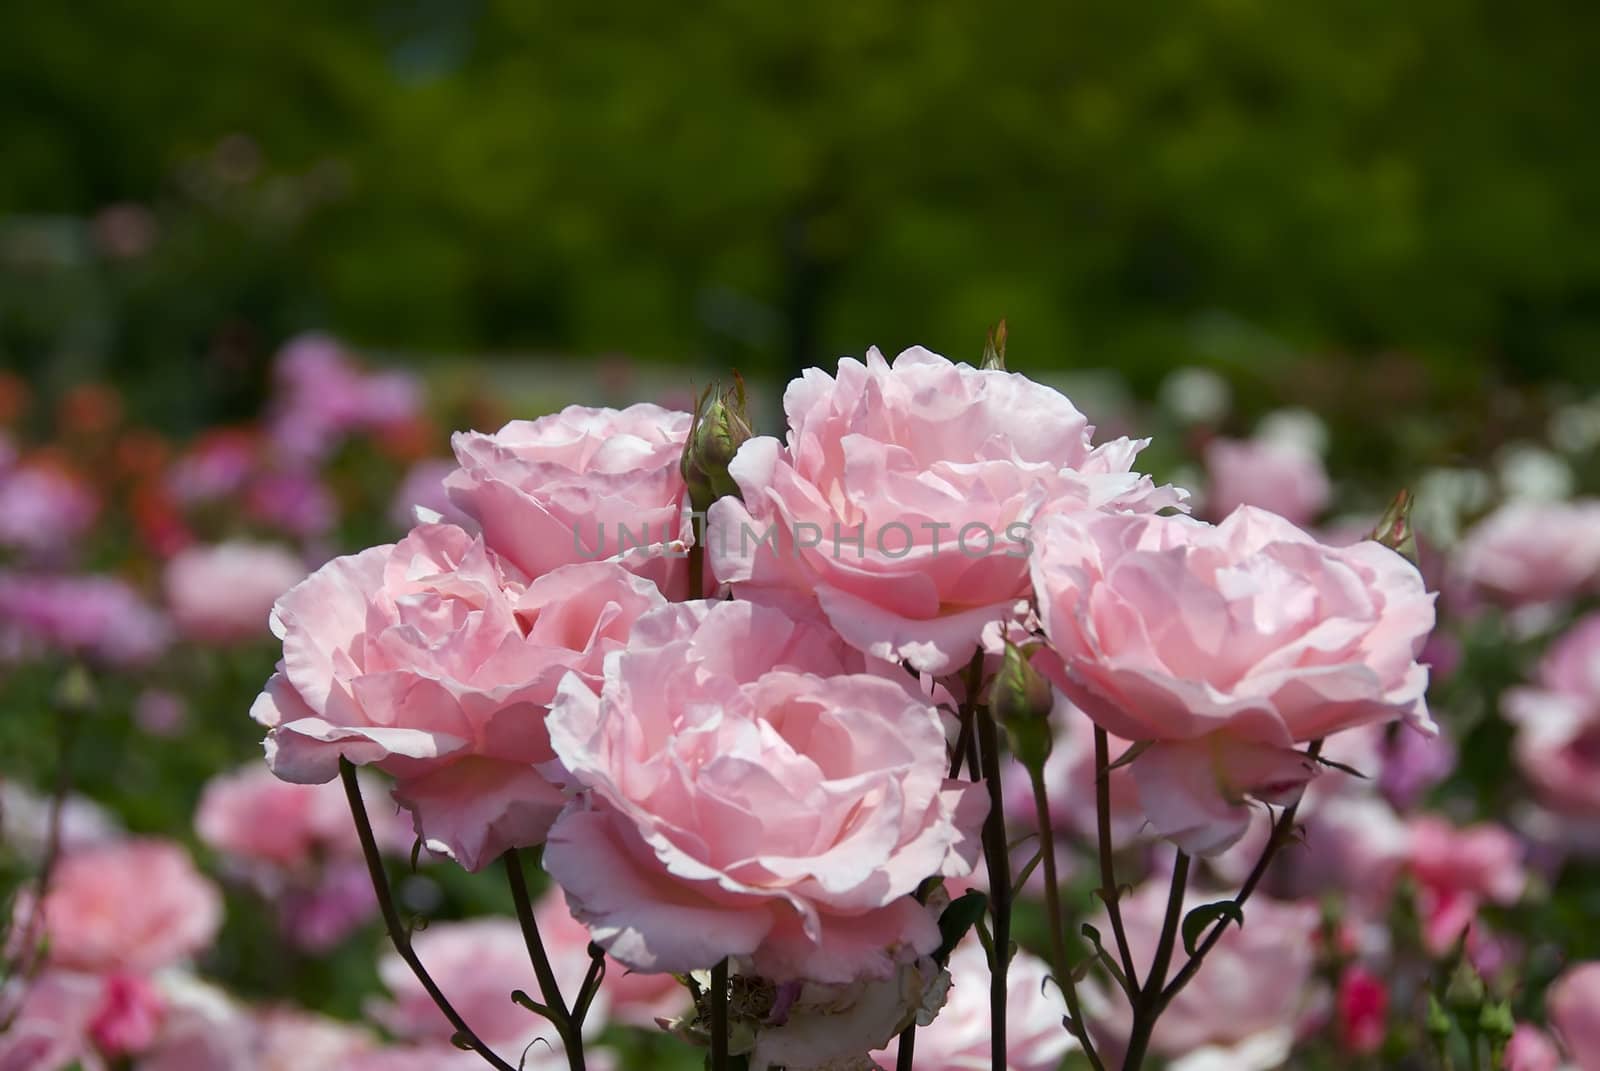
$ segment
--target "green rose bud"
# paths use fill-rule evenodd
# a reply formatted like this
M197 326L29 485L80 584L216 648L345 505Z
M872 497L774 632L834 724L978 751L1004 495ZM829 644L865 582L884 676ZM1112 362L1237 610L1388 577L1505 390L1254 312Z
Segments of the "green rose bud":
M680 471L689 490L692 508L703 513L717 499L738 494L737 486L729 474L729 466L740 446L755 434L748 419L746 392L742 378L735 372L733 388L725 388L715 383L697 399L696 410L680 464Z
M990 685L987 700L988 707L997 724L1007 732L1013 755L1030 772L1041 771L1054 743L1048 717L1055 701L1051 685L1032 665L1025 650L1006 642L1002 664Z

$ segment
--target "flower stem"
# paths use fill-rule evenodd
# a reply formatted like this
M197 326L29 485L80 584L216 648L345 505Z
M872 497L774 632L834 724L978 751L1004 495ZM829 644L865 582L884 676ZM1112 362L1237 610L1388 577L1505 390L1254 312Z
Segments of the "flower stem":
M396 951L410 968L429 996L451 1024L462 1041L497 1071L517 1071L510 1064L496 1055L468 1026L431 977L414 950L405 926L395 906L385 869L362 798L354 766L342 756L338 767L371 879L388 935Z
M1101 880L1100 896L1106 905L1130 1000L1137 999L1140 988L1120 908L1120 889L1115 878L1111 829L1109 741L1107 731L1096 724L1094 731L1095 747L1097 835Z
M728 1019L729 971L728 960L724 958L712 968L709 996L711 1016L711 1071L729 1071L729 1024Z
M991 1048L992 1071L1005 1071L1007 1064L1007 978L1010 955L1010 932L1012 892L1004 811L998 736L996 725L986 709L980 708L975 717L981 768L989 799L989 812L983 828L983 842L989 880L992 923L993 953L990 966Z
M1284 808L1274 824L1267 843L1260 857L1233 900L1234 905L1241 909L1259 884L1277 853L1293 834L1294 822L1299 804L1298 800ZM1204 958L1221 938L1226 929L1230 916L1224 913L1201 941L1170 984L1162 992L1158 1007L1163 1009L1197 973ZM1308 759L1315 762L1324 741L1319 739L1312 742L1306 753Z
M516 913L541 992L545 1014L561 1038L571 1071L586 1071L581 1034L569 1011L552 968L538 928L527 886L521 853L513 847L504 854L503 860Z
M1103 1065L1094 1047L1082 1011L1067 954L1055 854L1055 845L1045 781L1042 768L1030 770L1036 809L1047 913L1051 937L1052 970L1066 1002L1073 1027L1069 1028L1079 1042L1092 1067L1097 1071L1104 1071Z
M1123 1067L1124 1071L1137 1071L1142 1066L1157 1021L1165 1006L1162 990L1171 961L1182 915L1191 857L1179 850L1175 858L1164 921L1152 962L1143 987L1133 1002L1134 1017Z

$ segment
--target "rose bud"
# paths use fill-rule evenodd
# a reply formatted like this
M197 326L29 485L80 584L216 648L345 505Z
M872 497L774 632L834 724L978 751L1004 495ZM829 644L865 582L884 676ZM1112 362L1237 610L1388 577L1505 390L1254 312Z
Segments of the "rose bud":
M1050 754L1053 740L1048 717L1054 704L1054 693L1049 681L1032 666L1025 650L1007 642L1004 648L1002 665L990 685L988 696L989 709L997 724L1006 730L1013 755L1031 773L1039 774Z
M692 509L702 513L717 499L740 493L738 487L729 474L729 467L740 446L754 435L748 418L746 393L742 378L735 372L735 385L730 390L714 383L699 400L680 464L680 471L689 490Z

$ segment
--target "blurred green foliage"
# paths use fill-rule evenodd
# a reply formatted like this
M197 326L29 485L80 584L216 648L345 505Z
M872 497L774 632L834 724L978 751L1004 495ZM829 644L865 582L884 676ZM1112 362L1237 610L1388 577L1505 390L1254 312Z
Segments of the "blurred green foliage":
M519 0L421 0L217 6L184 0L139 4L16 5L0 55L0 215L86 218L116 202L148 206L160 228L149 262L62 299L17 241L1 244L0 355L39 374L69 358L134 378L174 366L220 379L216 398L248 394L256 354L296 327L323 325L367 344L418 351L533 349L731 363L768 375L877 343L888 349L916 342L975 357L986 325L1006 315L1032 366L1113 366L1145 391L1174 363L1207 363L1300 380L1290 354L1314 353L1331 372L1300 387L1312 393L1371 371L1456 394L1488 381L1562 378L1594 382L1600 323L1600 149L1592 117L1600 8L1557 0L1287 5L1254 0L1153 4L818 3L588 6ZM51 306L44 290L84 318L90 292L119 309L104 330L45 345L29 324Z

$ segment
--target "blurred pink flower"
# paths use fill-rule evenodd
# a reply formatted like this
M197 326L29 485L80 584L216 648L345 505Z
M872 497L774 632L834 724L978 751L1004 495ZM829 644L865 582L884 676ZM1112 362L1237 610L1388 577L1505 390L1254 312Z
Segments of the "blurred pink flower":
M1515 836L1498 826L1486 823L1458 828L1432 815L1412 819L1410 869L1416 883L1425 944L1434 955L1443 954L1469 929L1484 901L1508 906L1520 899L1527 882L1522 846Z
M1230 924L1191 982L1174 998L1158 1022L1151 1044L1152 1051L1167 1057L1170 1071L1195 1071L1226 1068L1230 1071L1265 1071L1282 1066L1315 1002L1314 969L1320 912L1315 903L1286 903L1257 896L1246 905L1246 925ZM1168 900L1168 883L1156 875L1121 902L1124 920L1136 967L1143 976L1152 961ZM1103 1053L1118 1050L1127 1036L1132 1014L1119 991L1108 995L1092 990L1086 995L1086 1011ZM1191 887L1184 909L1222 898ZM1110 925L1102 918L1095 920L1101 934L1111 934Z
M1329 504L1332 488L1320 457L1310 449L1292 441L1273 439L1233 440L1218 438L1208 444L1205 455L1209 484L1205 497L1205 513L1218 521L1243 504L1271 511L1302 527L1310 525Z
M412 811L429 846L449 854L468 869L479 869L510 847L539 844L565 797L534 768L553 759L544 717L563 676L597 680L605 656L623 647L635 618L664 601L653 585L610 562L569 565L531 581L459 527L420 525L400 542L335 559L278 600L272 630L284 641L284 658L251 712L268 729L267 757L278 777L304 784L335 778L340 756L358 764L375 763L398 779L394 797Z
M210 545L193 545L179 552L165 565L164 590L172 619L187 639L208 644L225 645L269 637L268 617L276 600L308 575L304 562L287 548L273 544L233 541Z
M99 1071L103 1068L90 1037L90 1026L102 1002L103 980L95 975L48 969L27 983L18 1005L0 1004L0 1012L15 1011L15 1017L0 1035L0 1068L4 1071L65 1071L78 1063L86 1071Z
M945 1004L931 1023L917 1030L914 1065L921 1071L988 1071L991 1054L989 967L983 947L974 936L960 944L947 965L952 980ZM1048 980L1049 969L1044 962L1024 951L1017 951L1007 970L1007 1071L1056 1071L1067 1053L1079 1047L1061 1023L1067 1011L1059 986ZM899 1039L873 1056L883 1067L895 1067Z
M276 359L275 372L278 390L269 418L269 433L281 457L303 464L322 460L349 434L357 432L378 431L408 423L418 416L423 409L422 386L414 376L400 372L364 372L337 341L324 335L302 335L287 343Z
M204 433L172 464L165 477L166 488L175 500L186 505L204 504L231 497L242 490L255 470L259 445L253 432L225 427Z
M1579 1071L1595 1071L1600 1068L1600 962L1590 961L1571 966L1552 984L1546 996L1546 1011L1550 1024Z
M361 851L343 787L334 783L306 785L286 782L277 777L263 764L257 762L212 778L204 787L195 815L195 828L203 844L224 855L288 870L300 870L329 859L360 859ZM393 809L378 802L383 794L377 785L363 776L370 821L380 848L403 854L413 842L409 830Z
M52 576L0 571L0 662L24 660L51 653L63 653L123 667L141 665L153 661L167 648L170 632L167 621L122 580L105 575Z
M250 483L246 495L246 512L254 519L290 535L307 538L326 534L337 522L339 513L337 501L313 471L290 470L265 472Z
M470 528L474 524L468 516L451 502L445 487L445 480L457 467L448 460L431 458L417 462L409 469L391 502L388 517L394 526L403 531L408 530L418 523L416 511L420 508L438 516L443 522Z
M156 988L143 976L121 972L114 972L102 977L101 999L94 1015L88 1026L88 1031L100 1053L114 1057L141 1052L154 1042L165 1011L165 1003Z
M77 476L57 466L25 463L0 471L0 547L11 548L35 557L58 559L90 529L99 513L99 500L92 488Z
M1357 963L1345 968L1339 980L1336 1002L1338 1028L1341 1044L1349 1051L1359 1054L1366 1054L1378 1051L1387 1035L1388 989L1383 980Z
M939 943L935 920L910 894L931 874L966 874L975 863L985 798L976 784L946 780L945 730L938 711L899 674L861 673L862 659L823 624L743 601L674 603L640 619L628 647L607 661L601 686L568 676L549 715L553 749L583 792L552 827L544 863L598 943L634 970L681 972L711 967L725 956L753 956L754 972L770 979L841 983L888 977L898 969L897 949L929 954Z
M656 1029L658 1020L676 1018L690 1010L689 990L671 973L649 973L633 971L608 956L603 984L612 1021L648 1029ZM586 961L591 937L586 927L572 916L560 887L553 887L536 906L536 917L552 961Z
M181 695L164 689L146 688L140 692L135 701L133 711L134 720L142 730L154 736L171 737L181 734L188 719L187 703Z
M1503 1055L1505 1071L1560 1071L1562 1061L1561 1056L1553 1041L1542 1030L1525 1023L1519 1023L1516 1027Z
M1424 700L1428 671L1414 660L1434 622L1433 600L1413 565L1377 542L1330 549L1279 516L1242 506L1216 527L1182 516L1091 515L1052 517L1044 524L1032 565L1041 621L1060 660L1055 683L1098 724L1124 739L1155 742L1130 765L1142 805L1154 828L1190 853L1215 854L1243 836L1251 814L1250 799L1279 804L1295 798L1317 770L1296 748L1342 730L1399 719L1434 732Z
M1453 568L1470 586L1490 598L1514 606L1570 599L1593 589L1600 576L1600 500L1586 499L1567 502L1551 502L1517 499L1503 505L1472 528L1456 549Z
M486 917L463 921L437 923L413 936L414 949L441 990L472 1030L490 1047L507 1047L514 1055L542 1036L559 1051L562 1044L547 1020L511 1001L512 990L521 990L540 1000L540 991L519 925L510 918ZM448 1044L455 1031L398 954L388 953L379 964L379 974L393 1001L372 1007L371 1014L398 1037L409 1041ZM588 956L567 956L550 959L558 984L569 1005L579 991L588 966ZM607 1018L608 1002L603 990L585 1021L585 1035L601 1030Z
M1540 664L1534 684L1510 689L1502 696L1502 712L1518 727L1513 749L1519 770L1550 808L1575 817L1600 814L1600 613L1592 613L1578 621L1551 646Z
M118 971L149 972L176 963L207 947L221 924L222 901L214 885L196 870L185 851L177 843L153 838L135 838L71 851L59 859L40 907L50 964L61 968L101 972ZM17 903L17 918L26 919L32 905L26 895Z
M1093 428L1065 396L1019 375L971 368L917 347L902 352L891 365L873 348L863 361L841 359L836 378L814 367L789 384L783 399L791 430L786 444L773 437L751 438L740 447L730 470L743 495L721 499L709 511L707 547L717 578L733 583L741 593L774 589L814 597L846 641L877 658L906 660L917 671L945 674L971 658L986 623L1008 617L1028 592L1028 532L1039 517L1052 510L1152 510L1181 504L1186 495L1130 470L1145 441L1118 439L1093 447Z
M1399 725L1386 743L1378 775L1378 785L1383 794L1396 809L1408 810L1416 805L1427 792L1447 778L1456 769L1457 753L1454 743L1443 730L1432 737L1416 731L1407 725Z

